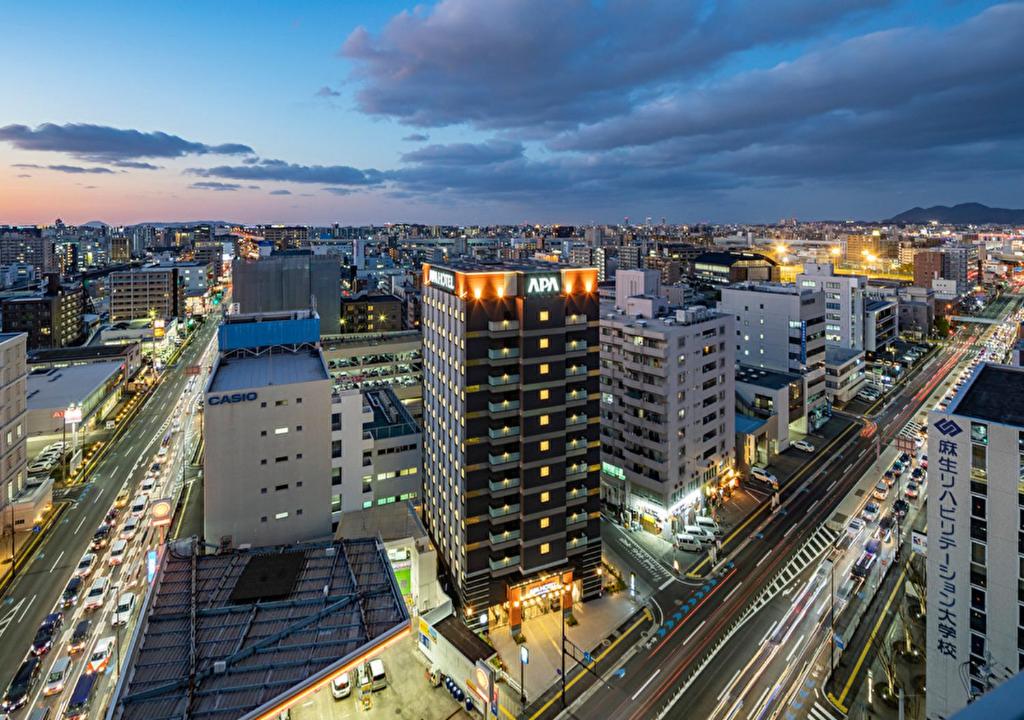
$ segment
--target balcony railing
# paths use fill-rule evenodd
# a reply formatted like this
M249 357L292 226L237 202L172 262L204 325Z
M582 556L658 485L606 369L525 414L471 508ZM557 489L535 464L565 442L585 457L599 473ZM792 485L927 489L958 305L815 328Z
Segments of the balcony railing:
M567 492L566 497L567 500L574 500L580 498L586 497L587 493L587 489L582 486L571 489Z
M519 348L490 348L488 351L488 355L489 359L494 360L513 359L519 357L520 353Z
M566 523L566 527L570 528L574 526L583 525L587 522L587 514L584 512L577 512L567 516Z
M507 426L500 428L488 428L488 434L491 439L498 439L514 437L520 434L520 426Z
M490 506L488 511L491 518L495 519L519 514L520 509L520 505L518 504L507 504L496 508Z
M498 455L490 454L488 455L489 463L492 467L512 463L518 462L520 458L520 452L506 452Z
M574 390L566 393L566 400L570 402L583 400L587 400L587 395L586 391L582 390Z
M519 329L519 322L515 320L503 320L501 321L488 321L488 330L492 332L513 331Z
M568 426L573 426L577 425L586 424L588 420L588 416L585 414L575 414L567 417L566 424Z
M572 550L584 546L588 543L588 537L585 535L581 535L568 541L566 546L568 550Z
M492 493L496 493L511 489L518 488L520 484L520 480L517 478L504 478L506 479L492 480L488 481L489 488Z
M519 374L505 374L500 376L489 376L488 381L491 386L502 386L516 384L519 382L520 378Z
M585 340L573 340L566 343L566 353L577 352L582 352L587 350L588 344Z
M582 314L572 314L566 316L565 323L567 326L574 325L586 325L588 321L587 315Z
M570 367L566 369L566 376L577 376L586 375L588 371L587 367L583 365L576 365Z
M575 479L581 477L585 477L588 471L588 467L586 463L576 463L578 464L568 465L566 469L566 475L567 479Z
M492 545L496 545L508 542L517 541L520 537L520 530L516 529L497 533L489 533L489 538Z
M492 571L497 571L518 565L520 558L519 554L513 556L509 556L499 559L489 559L489 565Z
M515 411L519 409L521 403L517 400L507 400L509 401L497 402L488 402L488 408L491 413L497 413Z

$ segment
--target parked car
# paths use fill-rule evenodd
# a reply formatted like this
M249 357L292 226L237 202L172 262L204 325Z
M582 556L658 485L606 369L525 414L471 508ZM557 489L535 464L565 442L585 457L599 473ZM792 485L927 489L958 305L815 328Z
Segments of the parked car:
M63 622L63 613L58 611L47 615L39 626L31 647L31 653L36 656L41 656L47 653L52 647L53 641Z
M815 446L811 443L805 440L801 439L796 441L792 443L793 447L804 452L811 453L815 452Z
M769 485L774 489L778 489L780 484L774 475L763 468L756 466L752 466L750 470L751 477L756 479Z
M342 699L351 695L351 686L348 672L343 672L331 681L331 690L332 696L336 699Z

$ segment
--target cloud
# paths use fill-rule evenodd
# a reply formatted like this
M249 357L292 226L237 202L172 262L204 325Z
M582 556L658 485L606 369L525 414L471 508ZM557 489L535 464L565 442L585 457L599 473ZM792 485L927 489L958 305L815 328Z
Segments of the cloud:
M80 158L100 162L121 161L149 157L174 158L189 155L233 155L250 154L254 152L249 146L236 143L212 145L186 140L178 136L162 132L148 132L89 124L63 124L44 123L33 129L25 125L15 124L0 127L0 140L5 141L22 150L65 153Z
M291 191L284 189L276 189L278 190L273 190L269 192L270 195L279 196L283 196L292 195Z
M433 127L464 123L483 129L522 129L533 133L542 128L567 127L628 112L635 101L655 91L660 84L683 82L741 52L808 37L817 29L834 25L850 15L889 4L889 0L783 0L766 4L763 0L723 0L711 4L698 0L640 0L633 2L594 0L442 0L434 6L398 13L376 34L360 26L347 37L338 53L355 65L351 78L360 84L356 104L365 113L392 117L412 126Z
M235 180L260 180L347 186L367 187L379 184L384 181L384 176L380 171L373 169L363 170L349 166L341 165L326 166L294 164L274 159L261 159L256 163L237 166L217 166L209 168L189 168L187 173L204 177L216 177Z
M520 142L492 139L479 144L463 143L442 145L438 144L430 145L402 155L402 162L439 165L487 165L522 158L525 149Z
M218 191L219 192L236 191L242 188L242 186L238 184L217 182L218 181L201 181L193 183L189 186L190 189Z
M345 196L350 195L356 192L356 191L350 188L340 187L325 187L323 190L328 193L339 196Z
M65 164L43 165L23 163L12 164L12 167L34 169L42 169L71 174L114 174L114 171L104 167L87 167L68 165Z
M118 160L111 163L116 167L132 169L155 170L160 169L160 166L154 165L150 163L136 161Z
M413 133L403 137L402 140L408 142L424 142L429 140L429 135L421 133Z
M341 92L335 90L328 86L324 85L318 90L314 94L315 97L326 98L337 97L341 96Z
M17 177L20 178L30 178L33 176L29 174L18 174Z

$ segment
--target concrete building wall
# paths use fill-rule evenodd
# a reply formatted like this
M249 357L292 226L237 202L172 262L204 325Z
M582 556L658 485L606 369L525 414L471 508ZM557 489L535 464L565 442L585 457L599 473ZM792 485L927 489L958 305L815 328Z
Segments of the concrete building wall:
M26 441L27 389L26 334L2 333L0 337L0 516L24 486L26 478Z

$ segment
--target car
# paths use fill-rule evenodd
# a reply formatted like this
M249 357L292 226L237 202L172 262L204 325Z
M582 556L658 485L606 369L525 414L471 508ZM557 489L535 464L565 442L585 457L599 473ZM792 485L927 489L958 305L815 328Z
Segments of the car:
M45 617L38 629L30 649L32 654L38 657L47 653L52 647L53 641L63 622L63 613L59 612L51 613Z
M874 538L882 542L887 543L891 541L893 527L895 523L895 520L892 513L888 513L879 520L878 527L873 535Z
M79 621L76 625L69 640L68 649L69 654L74 654L84 650L90 635L91 625L92 620L87 618Z
M892 464L891 469L894 472L900 475L904 472L905 467L904 463L903 463L898 460Z
M85 673L90 674L103 673L108 666L112 656L116 640L114 636L107 636L96 641L85 668Z
M876 503L870 502L865 505L865 506L861 513L861 517L867 522L871 522L877 519L880 511L879 507Z
M909 510L909 504L905 499L899 498L893 504L893 513L899 518L904 518Z
M919 463L920 467L927 470L928 466L928 458L927 453L921 456Z
M70 673L72 658L68 656L64 656L57 659L51 667L46 679L42 692L43 697L49 697L61 693L64 689Z
M912 499L916 499L920 493L919 488L916 483L912 482L907 485L905 492L905 497Z
M140 485L140 493L148 493L152 491L156 484L156 478L153 476L147 476Z
M344 672L335 677L331 682L331 690L332 696L336 699L342 699L351 695L351 687L350 678L348 672Z
M134 593L126 592L120 596L111 620L111 626L115 626L123 625L128 623L134 610L136 602L136 597Z
M110 566L116 566L121 564L124 559L128 545L127 539L119 538L112 544L108 558L108 562Z
M372 691L383 690L387 685L387 677L383 660L377 658L369 661L368 666L370 679L372 684Z
M813 444L805 440L801 439L796 441L792 443L793 447L804 452L811 453L815 452L815 448Z
M95 579L87 592L83 607L85 611L90 611L99 609L104 605L106 598L106 593L109 587L109 578L102 576Z
M905 466L909 465L911 461L910 455L904 451L899 457L898 461Z
M873 497L878 500L883 500L887 499L889 487L884 481L880 481L875 487L873 493Z
M774 475L763 468L756 466L752 466L750 470L750 476L769 485L774 489L778 489L780 484Z
M105 516L104 522L112 526L114 525L120 513L120 509L117 507L111 507Z
M111 526L103 522L97 529L90 544L90 548L93 550L99 550L103 548L107 545L111 532Z
M135 535L139 528L140 522L139 518L135 516L130 516L125 523L121 531L120 538L126 540L131 540Z
M151 466L149 472L152 473L160 473L162 466L160 462L154 462Z
M0 710L10 713L22 707L27 703L36 684L41 670L41 662L39 658L31 656L23 661L16 672L3 698L0 702Z
M887 485L887 486L891 487L895 484L897 477L897 473L892 470L887 470L883 475L883 480Z
M911 474L911 479L916 482L921 482L925 476L925 472L922 468L918 467L913 470Z
M120 489L113 505L117 508L122 508L126 506L131 498L131 489L126 485Z
M81 577L73 576L69 581L62 595L61 603L64 608L71 607L77 603L83 581Z
M855 536L861 532L867 523L861 518L854 518L850 520L847 528L848 534Z
M140 517L145 514L146 508L147 510L149 500L147 494L140 493L132 500L130 511L132 516L136 517Z
M82 557L74 572L74 576L84 578L89 576L94 568L97 555L88 551Z
M158 450L157 455L162 458L166 456L168 452L168 447L165 445L161 445L161 446Z

